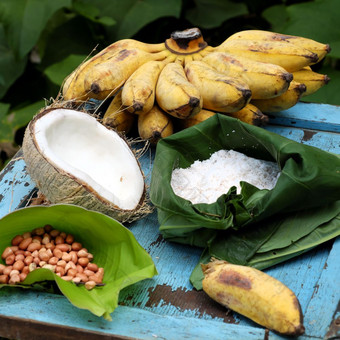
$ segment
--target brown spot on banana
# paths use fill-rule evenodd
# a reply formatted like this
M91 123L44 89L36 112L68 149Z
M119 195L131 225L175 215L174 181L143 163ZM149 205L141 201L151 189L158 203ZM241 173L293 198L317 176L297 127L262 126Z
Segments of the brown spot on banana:
M252 289L252 284L250 280L246 276L242 275L239 273L232 270L222 270L217 279L218 281L224 285L229 286L236 286L243 289L248 290Z

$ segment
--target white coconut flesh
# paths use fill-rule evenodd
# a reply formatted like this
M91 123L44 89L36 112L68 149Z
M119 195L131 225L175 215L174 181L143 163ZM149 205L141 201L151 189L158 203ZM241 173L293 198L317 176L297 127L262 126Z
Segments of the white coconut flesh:
M35 121L33 131L37 146L41 154L58 168L73 176L88 185L102 197L121 209L126 210L133 210L138 206L144 193L144 178L135 156L128 145L115 131L109 130L88 114L72 110L62 109L54 109Z

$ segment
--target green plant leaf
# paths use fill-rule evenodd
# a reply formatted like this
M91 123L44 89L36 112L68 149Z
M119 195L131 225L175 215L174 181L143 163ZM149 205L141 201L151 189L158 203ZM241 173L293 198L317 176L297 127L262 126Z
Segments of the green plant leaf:
M280 20L278 8L277 6L274 10L270 7L261 14L272 24L272 30L278 32L288 34L301 36L312 39L324 43L332 44L340 41L340 27L339 23L340 1L336 0L314 0L316 1L311 1L299 3L288 6L282 11L286 20L284 26L282 23L282 16Z
M24 71L27 62L27 58L20 59L20 60L15 57L14 52L10 49L6 40L3 24L0 23L0 71L1 69L0 76L0 99L3 97L9 88L15 81Z
M68 57L64 59L59 62L52 65L48 67L44 70L44 74L55 84L57 85L61 85L66 77L74 70L86 59L86 55L69 55Z
M152 277L158 273L150 256L138 243L131 231L115 220L103 214L91 211L72 205L54 205L48 207L38 206L23 208L15 211L7 215L0 220L0 249L6 248L14 236L48 224L59 230L74 235L75 239L83 244L94 257L93 262L104 269L103 287L97 287L90 291L83 286L78 286L74 283L65 281L48 269L38 269L30 273L24 282L16 287L31 285L38 281L54 280L65 297L74 305L79 308L86 309L98 316L102 316L110 321L110 315L118 305L118 295L120 290L141 280Z
M116 22L113 18L106 16L100 17L100 9L93 4L91 3L87 3L77 0L79 1L73 1L73 10L79 14L92 21L106 26L111 26L116 24Z
M34 115L37 114L40 109L45 105L45 101L39 101L24 107L17 110L13 110L8 115L9 108L4 104L0 104L0 142L8 142L12 143L14 139L15 134L18 129L27 125Z
M61 0L57 1L53 0L18 0L14 1L10 0L2 0L0 4L0 22L3 22L8 43L18 59L23 59L25 55L29 52L36 43L47 22L56 11L64 7L69 7L71 4L71 0Z
M203 28L207 29L214 28L219 26L225 21L229 19L243 15L248 13L248 10L246 4L223 0L195 0L196 7L188 10L186 14L186 19L190 21L194 25Z
M125 0L127 1L113 0L109 1L105 0L82 0L82 2L92 4L100 9L100 16L107 16L113 18L117 24L111 27L106 27L111 40L114 41L125 38L131 37L138 32L141 28L155 20L160 18L173 16L174 17L179 18L181 9L182 1L178 0L159 1L157 0L146 0L142 1L138 0Z
M329 66L326 66L317 71L318 73L327 74L331 79L329 83L325 86L324 86L315 93L302 98L301 101L309 102L324 103L336 105L340 105L339 88L340 90L340 71L333 68Z

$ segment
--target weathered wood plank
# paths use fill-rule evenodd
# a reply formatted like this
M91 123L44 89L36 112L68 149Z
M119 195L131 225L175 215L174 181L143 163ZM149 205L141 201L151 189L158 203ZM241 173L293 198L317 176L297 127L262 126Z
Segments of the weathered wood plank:
M333 106L325 104L305 103L301 102L287 110L269 114L270 120L269 119L270 124L277 125L291 126L297 128L321 130L340 133L340 106Z
M69 333L70 339L82 338L89 339L94 336L113 338L131 337L143 339L196 339L200 338L221 339L285 339L271 332L266 333L264 329L236 313L231 313L207 297L204 293L193 290L188 277L199 259L201 249L167 242L159 235L156 212L129 226L139 242L151 255L160 274L149 280L145 280L123 290L120 295L120 305L112 315L113 321L109 322L96 317L89 312L72 306L65 297L44 292L26 291L10 288L0 289L0 336L13 337L13 325L17 323L17 329L22 339L33 338L39 328L50 329L52 335ZM293 290L299 298L305 318L306 336L298 338L302 340L323 338L333 318L338 317L335 313L339 296L339 285L333 284L339 275L339 267L340 243L338 238L329 254L332 241L299 257L278 265L267 270L269 274L277 278ZM19 207L32 192L34 185L26 173L25 164L19 154L0 175L0 217ZM340 134L325 131L330 129L324 121L325 115L329 114L329 123L338 121L332 116L334 107L325 106L325 112L315 109L316 120L323 124L318 130L301 129L282 126L268 126L267 129L302 143L340 154ZM150 183L153 154L148 151L140 160L146 176L146 182ZM302 117L301 110L307 119L313 107L301 105L297 106L290 115ZM334 111L340 112L337 106Z

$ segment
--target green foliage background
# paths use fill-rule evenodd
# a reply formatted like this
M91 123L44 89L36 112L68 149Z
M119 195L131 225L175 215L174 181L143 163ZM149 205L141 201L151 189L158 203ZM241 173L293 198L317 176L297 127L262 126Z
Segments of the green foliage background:
M0 168L13 155L21 144L24 128L38 110L57 96L64 78L86 58L94 50L98 51L117 40L125 38L133 38L149 43L158 43L168 38L173 31L194 27L200 28L206 41L213 46L220 44L230 35L243 29L262 29L311 38L317 41L330 44L332 51L323 61L314 68L317 72L324 73L331 77L331 82L315 94L303 99L310 101L339 105L340 75L340 0L334 0L245 0L241 1L221 0L88 0L0 0Z

